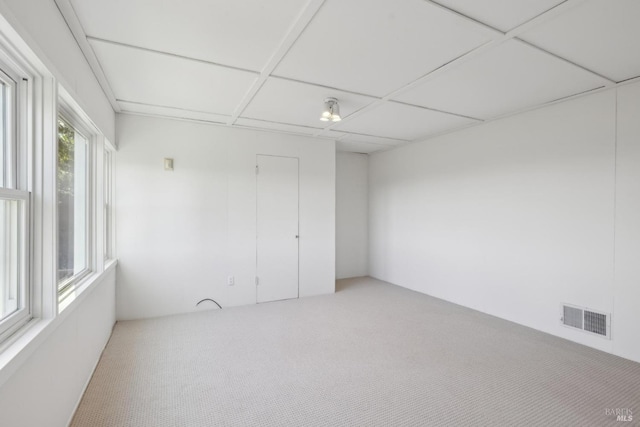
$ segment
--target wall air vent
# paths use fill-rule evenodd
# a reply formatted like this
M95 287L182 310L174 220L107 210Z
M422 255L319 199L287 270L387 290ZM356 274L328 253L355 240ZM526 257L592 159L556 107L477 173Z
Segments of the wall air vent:
M584 310L584 330L590 332L600 335L607 336L607 330L608 324L607 319L607 315L605 314Z
M562 312L561 321L563 325L581 330L604 337L610 338L610 315L605 313L598 312L586 308L563 304L562 307Z
M565 325L581 329L583 329L583 310L581 309L565 305L563 308L563 322Z

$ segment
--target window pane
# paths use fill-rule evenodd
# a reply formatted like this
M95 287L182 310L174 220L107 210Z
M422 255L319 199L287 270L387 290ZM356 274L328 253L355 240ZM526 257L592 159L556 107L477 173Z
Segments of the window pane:
M22 290L20 284L22 280L20 276L22 261L21 257L23 241L22 224L23 220L22 213L24 209L23 202L19 200L12 200L0 199L0 316L0 320L4 319L21 308L22 308L21 295Z
M87 269L87 238L88 234L87 211L88 200L87 195L87 139L61 118L58 122L58 157L57 180L58 212L58 282L63 286L73 277Z
M112 171L111 152L105 149L104 156L104 231L104 259L111 259L111 245L112 223L112 193L111 189L112 181Z

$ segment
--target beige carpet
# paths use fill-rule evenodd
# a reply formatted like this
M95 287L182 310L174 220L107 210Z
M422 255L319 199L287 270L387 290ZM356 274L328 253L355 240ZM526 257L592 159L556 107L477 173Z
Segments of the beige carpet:
M162 318L118 323L72 423L74 427L127 426L137 427L230 426L502 426L572 426L640 425L640 364L619 358L455 305L379 281L367 278L339 281L337 294ZM607 408L631 409L634 421L625 423L606 413Z

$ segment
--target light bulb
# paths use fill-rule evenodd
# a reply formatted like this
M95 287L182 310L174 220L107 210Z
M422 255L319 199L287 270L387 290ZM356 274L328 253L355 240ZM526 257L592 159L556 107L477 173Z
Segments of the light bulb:
M341 120L340 112L338 103L336 98L326 98L324 102L324 109L319 120L324 121L330 121L337 122Z

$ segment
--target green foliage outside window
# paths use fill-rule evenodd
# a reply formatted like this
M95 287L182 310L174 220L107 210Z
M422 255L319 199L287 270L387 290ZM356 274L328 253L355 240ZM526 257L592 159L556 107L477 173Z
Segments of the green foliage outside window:
M73 184L74 180L73 176L74 168L74 140L75 132L72 127L62 120L58 120L58 157L57 182L58 194L73 196ZM61 203L60 198L57 203Z

